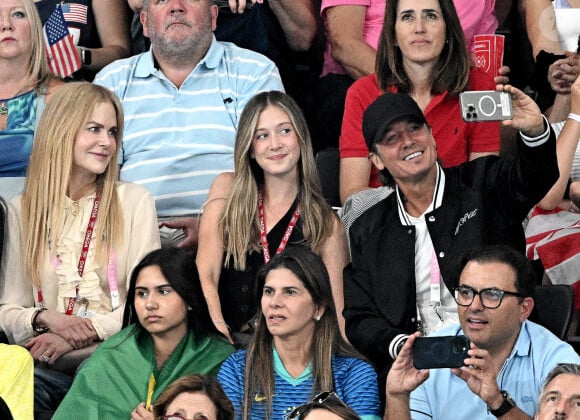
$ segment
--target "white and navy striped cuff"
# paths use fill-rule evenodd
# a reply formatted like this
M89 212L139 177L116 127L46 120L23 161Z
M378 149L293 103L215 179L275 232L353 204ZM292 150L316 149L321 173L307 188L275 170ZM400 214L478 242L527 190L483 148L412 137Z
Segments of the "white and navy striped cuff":
M550 134L550 125L548 121L544 115L542 116L546 129L544 133L537 137L530 137L526 135L520 131L521 138L528 147L537 147L542 145L548 141Z
M389 355L393 358L391 359L396 359L396 358L402 347L408 338L410 336L406 334L399 334L392 340L389 346Z

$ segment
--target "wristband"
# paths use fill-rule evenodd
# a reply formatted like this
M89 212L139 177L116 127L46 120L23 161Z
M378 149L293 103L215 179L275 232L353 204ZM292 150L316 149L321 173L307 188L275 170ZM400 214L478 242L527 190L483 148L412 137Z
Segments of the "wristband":
M577 122L580 122L580 115L573 113L569 113L567 117L569 119L571 119Z

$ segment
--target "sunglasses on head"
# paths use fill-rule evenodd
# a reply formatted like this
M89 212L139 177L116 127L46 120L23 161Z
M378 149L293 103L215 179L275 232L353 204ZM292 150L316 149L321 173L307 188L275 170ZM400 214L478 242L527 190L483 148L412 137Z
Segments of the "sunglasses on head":
M342 405L347 406L338 396L335 391L325 391L316 395L311 401L296 408L291 412L284 417L285 420L299 420L306 410L311 407L315 405L323 405L327 400L332 399L339 401Z

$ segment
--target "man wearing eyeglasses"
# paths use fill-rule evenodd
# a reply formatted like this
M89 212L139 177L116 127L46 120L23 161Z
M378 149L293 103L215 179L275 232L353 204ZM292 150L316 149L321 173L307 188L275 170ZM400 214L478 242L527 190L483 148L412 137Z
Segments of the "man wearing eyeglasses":
M352 225L349 232L352 262L344 271L344 290L346 333L351 343L373 363L380 374L384 377L406 337L419 329L426 334L457 322L457 309L452 293L458 282L457 264L461 255L471 247L488 244L508 244L524 253L525 244L522 223L528 212L546 193L558 178L554 135L533 100L516 88L505 85L499 87L512 96L513 119L503 123L519 130L518 159L509 161L497 156L483 157L452 168L442 168L437 161L437 150L435 141L421 109L409 95L388 93L381 96L364 112L363 132L370 151L369 158L395 191L365 211Z
M527 320L534 306L533 295L534 286L527 261L523 255L506 246L491 246L468 252L460 263L461 273L458 286L453 290L458 309L460 324L436 332L433 336L464 335L470 340L471 346L462 368L418 370L413 367L413 344L420 334L416 333L407 340L388 375L386 387L386 419L394 420L451 419L531 419L538 408L538 398L541 386L551 370L560 362L580 363L580 357L569 344L563 342L544 328Z

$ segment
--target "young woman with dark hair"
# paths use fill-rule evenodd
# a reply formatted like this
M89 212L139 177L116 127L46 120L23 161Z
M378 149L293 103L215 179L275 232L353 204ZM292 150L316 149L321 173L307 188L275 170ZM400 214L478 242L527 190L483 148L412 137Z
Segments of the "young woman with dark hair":
M117 418L152 418L151 404L171 382L184 375L195 373L215 375L224 359L232 353L233 349L214 327L204 299L196 267L190 255L178 248L166 248L151 252L137 265L132 274L124 318L125 328L102 344L78 373L72 387L53 418L58 419L74 419L81 413L88 419Z

